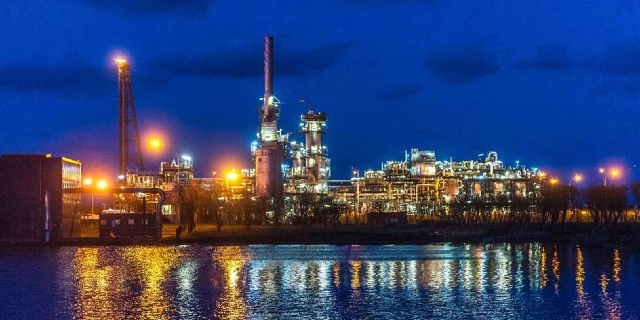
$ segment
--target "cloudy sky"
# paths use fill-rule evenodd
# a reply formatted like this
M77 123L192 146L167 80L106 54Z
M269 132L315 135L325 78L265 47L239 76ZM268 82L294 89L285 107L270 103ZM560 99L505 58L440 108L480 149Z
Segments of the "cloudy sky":
M138 120L143 142L153 136L163 137L168 147L160 153L144 148L146 167L153 167L173 154L169 147L194 157L197 176L210 176L211 171L251 165L249 147L259 124L256 111L262 91L262 47L265 34L275 37L275 94L282 102L282 131L294 131L306 106L296 101L303 98L329 115L329 132L326 137L335 178L348 178L350 168L379 168L381 160L402 159L406 149L435 149L438 159L470 159L494 149L508 165L515 162L545 168L566 178L579 171L597 181L597 167L608 165L624 166L626 176L640 178L640 170L635 170L640 151L637 145L640 135L640 5L633 1L455 1L433 0L238 1L222 0L113 0L33 1L0 1L0 111L0 153L50 153L81 159L86 174L114 176L117 166L117 69L111 60L117 53L131 60Z

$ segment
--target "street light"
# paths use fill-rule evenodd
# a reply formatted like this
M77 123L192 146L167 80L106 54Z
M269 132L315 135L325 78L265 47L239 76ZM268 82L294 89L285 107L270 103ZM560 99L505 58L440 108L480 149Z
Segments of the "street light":
M599 168L599 171L602 175L603 173L603 184L606 188L608 174L607 174L605 169L603 168ZM613 178L617 178L620 174L620 173L617 168L613 168L609 171L609 175Z
M582 175L578 174L575 174L573 178L570 180L569 185L570 187L571 185L571 184L574 180L577 183L581 182L583 178Z
M94 194L92 191L91 196L91 213L93 216L94 212ZM87 178L84 180L84 184L88 187L90 187L92 184L93 180L91 178Z
M555 178L551 179L550 179L549 183L553 185L557 185L559 183L559 179Z
M235 169L232 170L232 171L226 174L226 179L229 180L236 180L237 178L238 177L236 171L235 173Z
M169 148L170 150L174 152L176 156L177 166L177 182L176 180L177 185L178 199L180 196L180 165L181 167L180 160L180 156L178 152L174 149L173 148ZM154 139L150 140L149 144L152 148L157 150L162 146L162 142L158 139ZM176 217L176 222L179 226L180 224L180 210L178 207L178 211ZM190 162L191 161L191 157L185 156L183 156L184 159Z
M105 180L100 180L96 183L96 187L99 189L105 189L109 186ZM91 213L93 216L94 212L94 192L91 192ZM87 187L91 187L94 181L90 178L85 178L84 183Z
M104 180L101 180L97 182L97 188L102 189L106 189L108 187L108 183Z
M359 187L360 181L359 170L353 168L352 172L353 174L356 178L356 206L354 214L354 224L358 225L358 218L360 207L359 209L360 203L359 195L360 191Z
M236 169L232 169L232 171L228 172L225 176L227 190L229 191L230 198L231 196L231 187L229 181L236 181L238 178L238 174L236 173Z
M180 184L180 156L178 152L174 149L173 148L169 148L170 150L174 152L176 156L177 166L177 183ZM158 150L162 147L162 142L158 139L152 139L149 141L149 145L154 149ZM191 157L187 156L183 156L184 160L191 161Z
M161 144L160 140L156 139L152 139L150 142L150 146L155 149L159 149L161 145Z

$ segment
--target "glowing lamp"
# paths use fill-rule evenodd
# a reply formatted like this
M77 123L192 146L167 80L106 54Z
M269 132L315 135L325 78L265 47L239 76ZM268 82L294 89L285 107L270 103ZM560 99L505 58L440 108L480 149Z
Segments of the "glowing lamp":
M150 141L150 146L155 149L159 149L161 146L161 141L157 139L154 139Z
M99 189L103 189L107 188L108 185L106 181L102 180L97 182L97 186Z
M226 179L229 180L236 180L238 177L236 172L234 171L230 172L226 174Z

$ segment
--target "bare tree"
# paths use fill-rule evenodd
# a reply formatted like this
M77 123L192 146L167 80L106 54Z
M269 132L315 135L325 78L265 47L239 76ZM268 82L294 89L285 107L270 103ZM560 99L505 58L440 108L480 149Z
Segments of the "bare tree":
M590 209L594 222L596 225L600 222L606 225L612 224L616 225L624 213L627 206L627 191L625 186L591 186L585 190L585 200Z
M285 201L284 191L283 187L275 184L270 184L267 188L271 199L268 199L273 215L272 221L274 226L277 227L282 223L283 213L284 213Z
M196 218L198 214L202 208L202 198L203 189L198 185L190 185L186 186L180 186L181 189L179 193L180 217L180 225L186 225L188 232L192 232L195 227Z

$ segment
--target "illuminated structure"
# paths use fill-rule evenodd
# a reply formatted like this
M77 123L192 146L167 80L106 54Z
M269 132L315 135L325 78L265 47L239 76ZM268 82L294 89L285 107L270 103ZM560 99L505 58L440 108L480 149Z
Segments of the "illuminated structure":
M160 174L160 181L164 184L171 183L178 184L176 183L187 182L193 179L193 163L191 158L182 157L183 162L180 158L174 159L170 162L161 162L159 176Z
M0 240L34 242L46 242L59 240L65 238L76 237L80 235L80 195L76 193L65 193L64 189L72 189L81 187L81 165L79 161L61 157L53 157L49 154L43 155L4 155L0 157L0 214Z
M255 195L262 197L270 197L275 190L283 189L283 174L282 166L285 155L285 146L288 140L288 135L281 133L277 126L277 121L279 117L279 102L273 93L273 37L265 37L264 58L264 83L265 87L262 107L259 109L260 119L260 130L258 134L258 141L252 145L252 154L255 165Z
M124 184L124 180L128 173L133 172L129 166L131 164L135 165L136 171L144 171L144 167L137 124L135 107L132 87L130 66L125 59L118 58L113 60L118 64L118 83L119 105L119 169L118 173L119 179L119 183ZM130 147L132 143L137 152L132 157Z
M514 167L506 166L499 160L497 152L489 152L487 156L482 155L476 160L454 161L436 161L435 151L422 151L413 148L410 154L405 154L405 161L386 161L380 170L365 170L363 177L354 176L348 184L330 186L330 194L353 207L353 212L364 214L371 212L407 212L411 215L422 216L431 214L448 215L453 210L463 211L484 210L488 214L508 212L515 203L525 206L527 210L535 211L535 202L540 198L540 186L545 176L537 169L518 165Z
M288 181L286 189L288 193L301 193L305 192L318 193L328 193L327 182L330 177L330 159L328 158L327 149L323 144L322 138L326 130L327 114L316 112L309 110L309 112L301 116L300 132L305 134L305 143L290 142L291 150L292 165L287 174Z

